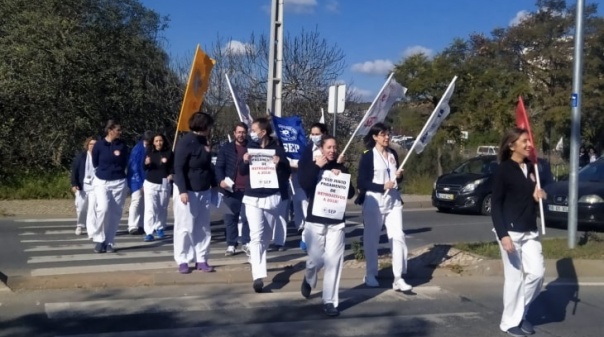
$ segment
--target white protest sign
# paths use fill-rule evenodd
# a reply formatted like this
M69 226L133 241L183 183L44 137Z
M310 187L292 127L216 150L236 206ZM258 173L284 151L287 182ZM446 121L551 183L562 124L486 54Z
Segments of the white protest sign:
M252 189L259 188L279 188L276 170L276 166L273 160L275 153L275 149L247 149L250 156L250 185Z
M337 175L325 169L321 174L321 178L319 181L315 190L312 212L314 216L340 220L343 219L346 208L351 176L350 174L341 173Z

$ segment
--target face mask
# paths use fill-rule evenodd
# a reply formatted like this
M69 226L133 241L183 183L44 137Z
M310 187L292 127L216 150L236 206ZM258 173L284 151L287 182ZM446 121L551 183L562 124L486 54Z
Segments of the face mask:
M250 134L249 134L252 141L257 142L260 140L259 136L254 132L250 132Z
M321 140L321 135L312 135L311 134L310 139L313 143L314 145L319 146L319 144Z

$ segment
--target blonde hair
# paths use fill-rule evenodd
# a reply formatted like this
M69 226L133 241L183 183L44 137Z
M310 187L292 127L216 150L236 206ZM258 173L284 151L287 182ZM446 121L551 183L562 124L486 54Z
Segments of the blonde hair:
M95 138L93 137L88 137L84 142L83 146L85 151L89 150L88 149L88 146L91 141L95 140Z

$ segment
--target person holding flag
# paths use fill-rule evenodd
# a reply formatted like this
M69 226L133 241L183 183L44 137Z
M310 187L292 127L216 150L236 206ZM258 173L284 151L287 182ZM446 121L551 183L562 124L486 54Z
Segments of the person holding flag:
M535 167L530 160L531 154L534 150L529 131L522 128L515 128L507 131L500 142L498 158L500 163L494 177L492 199L492 211L491 215L495 232L500 248L504 271L503 310L500 326L501 330L513 336L524 336L535 333L533 327L525 318L530 304L539 294L543 282L544 272L544 260L536 222L538 201L546 198L546 194L537 183L538 179Z
M392 266L394 277L393 290L409 291L413 288L403 280L402 276L407 270L407 247L403 230L403 202L397 186L403 180L403 170L397 170L398 164L398 154L389 147L390 139L390 128L382 122L373 125L364 139L367 149L361 157L358 172L357 185L361 192L360 198L362 205L362 212L364 228L363 239L364 250L366 259L366 274L363 282L370 287L379 287L376 277L378 272L378 246L382 226L385 225L392 255Z

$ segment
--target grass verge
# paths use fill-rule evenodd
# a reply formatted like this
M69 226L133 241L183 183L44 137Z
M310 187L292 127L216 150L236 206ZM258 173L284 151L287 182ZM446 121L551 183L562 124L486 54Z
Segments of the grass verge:
M21 199L56 199L71 198L69 172L61 172L26 173L10 176L0 185L0 199L10 200Z
M543 254L546 259L559 259L564 258L587 259L604 259L604 234L599 234L592 232L585 232L581 237L575 249L568 249L568 242L566 238L555 238L542 240ZM500 253L498 243L494 241L492 242L466 243L455 244L454 248L492 259L500 259Z
M416 175L404 180L403 185L403 193L408 194L427 195L431 195L435 178L427 174L420 175Z

